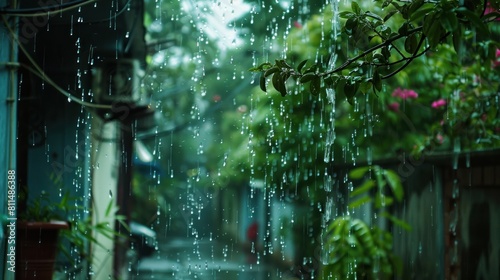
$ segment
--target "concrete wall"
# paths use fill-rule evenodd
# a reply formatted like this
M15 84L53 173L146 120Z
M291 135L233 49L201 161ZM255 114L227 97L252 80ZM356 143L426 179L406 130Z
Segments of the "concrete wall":
M119 168L118 164L119 160L118 148L119 140L119 133L117 129L117 124L113 122L109 123L103 123L98 119L94 119L92 130L92 161L91 159L92 181L93 213L94 223L101 222L109 222L110 226L114 228L115 211L111 211L110 215L106 215L105 211L107 206L110 202L114 204L116 210L116 199ZM94 272L93 279L104 279L109 275L113 275L113 255L114 241L99 234L95 234L96 240L104 247L94 246L92 249L92 257L95 264L92 268Z

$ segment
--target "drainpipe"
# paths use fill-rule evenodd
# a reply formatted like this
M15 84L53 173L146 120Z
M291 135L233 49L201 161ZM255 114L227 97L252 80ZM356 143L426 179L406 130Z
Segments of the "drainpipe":
M15 175L16 169L16 146L17 124L17 77L16 73L17 69L17 46L13 40L1 40L0 47L0 85L5 85L0 87L0 125L4 128L4 132L0 138L0 145L8 150L0 154L0 178L1 182L7 182L9 173ZM15 274L9 270L10 265L6 261L7 252L2 252L0 259L0 268L5 280L14 279ZM0 25L0 38L10 38L9 29L5 24L10 24L9 20L5 18ZM0 184L0 198L3 205L7 205L7 200L8 188L7 184ZM10 232L4 232L3 226L0 230L0 244L1 248L6 248L6 236ZM8 207L4 206L0 211L0 215L7 215L7 218L11 218L15 219L17 213L6 212ZM4 7L8 4L6 0L0 0L0 6ZM17 32L17 24L11 24L14 32ZM16 4L14 0L12 5ZM7 47L2 45L9 45Z
M126 217L126 222L129 223L130 219L130 213L128 205L131 197L132 165L133 137L132 128L133 128L131 120L127 119L121 121L120 125L121 129L120 150L119 174L117 195L118 215L122 215ZM123 244L119 237L115 242L114 260L113 267L115 276L117 279L123 277L122 273L126 258L125 258L128 248L128 244ZM119 222L115 224L117 231L122 233L126 231Z

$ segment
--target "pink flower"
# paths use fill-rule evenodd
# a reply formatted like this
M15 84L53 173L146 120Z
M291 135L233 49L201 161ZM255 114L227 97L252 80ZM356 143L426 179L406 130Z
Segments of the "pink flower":
M395 112L399 112L399 110L400 104L398 102L394 102L392 103L391 103L387 105L388 109Z
M436 137L437 142L440 144L442 144L444 142L444 138L441 134L437 134Z
M497 60L493 61L493 67L495 68L499 66L500 66L500 58L499 60L500 54L500 49L496 49L496 59Z
M418 98L418 92L417 94L414 90L397 88L397 89L394 90L392 94L393 97L398 97L402 99L410 99L408 98L414 99Z
M302 27L302 24L297 21L294 22L294 27L298 29L302 29L303 25Z
M447 104L445 99L439 99L433 102L432 103L431 107L436 109L444 106Z
M490 2L488 2L486 8L484 12L484 15L487 15L494 12L500 12L500 10L496 10L491 6ZM500 18L497 18L496 21L500 21Z

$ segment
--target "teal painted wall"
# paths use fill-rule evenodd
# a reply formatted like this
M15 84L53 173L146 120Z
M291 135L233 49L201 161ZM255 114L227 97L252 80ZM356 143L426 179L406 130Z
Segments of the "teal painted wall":
M9 68L5 67L5 63L17 61L16 47L11 45L11 41L9 37L9 32L2 21L0 24L0 127L4 130L0 134L0 148L1 146L0 158L0 217L4 218L7 214L8 170L16 170L16 121L17 98L15 92L11 90L16 88L17 79L15 72L11 72ZM13 279L14 274L6 270L6 233L3 225L0 229L0 271L4 277L2 279ZM0 0L0 7L4 7L8 3L4 0Z

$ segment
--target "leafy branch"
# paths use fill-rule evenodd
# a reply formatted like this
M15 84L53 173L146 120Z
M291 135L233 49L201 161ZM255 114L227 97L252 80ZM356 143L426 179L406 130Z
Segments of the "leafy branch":
M263 91L267 91L267 82L270 77L274 88L283 96L288 95L287 82L290 77L299 84L309 84L309 91L314 95L318 95L326 88L334 89L337 94L344 95L350 103L358 92L365 93L371 90L376 93L382 91L382 80L391 78L411 64L413 60L435 49L441 44L450 41L457 53L462 53L463 44L467 32L475 32L478 38L486 38L493 50L500 44L492 39L487 24L499 18L500 14L494 11L485 15L486 1L477 9L478 0L471 0L461 6L458 1L451 0L447 1L431 2L420 0L402 3L397 1L387 0L378 1L385 14L379 15L371 11L362 11L360 7L356 2L351 2L351 10L338 13L338 17L344 20L341 32L347 38L348 42L357 48L350 58L346 60L340 66L328 65L327 71L318 63L307 65L307 60L300 62L297 67L293 67L283 59L279 59L272 63L266 62L249 70L253 72L260 72L260 87ZM403 20L396 31L391 29L391 19ZM490 1L491 6L497 11L500 7L500 1ZM329 55L336 57L336 52Z

